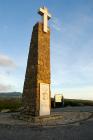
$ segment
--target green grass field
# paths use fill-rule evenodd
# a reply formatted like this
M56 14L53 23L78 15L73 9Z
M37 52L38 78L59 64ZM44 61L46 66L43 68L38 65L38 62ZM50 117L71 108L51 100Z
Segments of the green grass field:
M17 110L18 108L22 107L22 99L20 98L9 98L11 99L7 98L9 99L5 98L0 98L0 111L6 109L8 109L12 112ZM64 104L65 108L67 106L93 106L93 101L87 100L80 100L70 99L66 99L64 100ZM52 97L51 102L51 107L53 107L53 104L54 100ZM58 106L60 107L63 105Z
M70 99L64 99L64 107L69 106L93 106L93 101L88 100L84 100ZM52 97L51 101L51 105L53 108L54 104L54 99ZM61 107L62 106L61 102L58 106L55 107Z
M20 99L18 98L5 99L1 98L3 99L0 99L0 111L6 109L8 109L13 112L14 111L15 111L22 106L21 97Z
M83 100L69 99L65 99L64 103L65 101L65 106L93 106L93 101L87 100Z

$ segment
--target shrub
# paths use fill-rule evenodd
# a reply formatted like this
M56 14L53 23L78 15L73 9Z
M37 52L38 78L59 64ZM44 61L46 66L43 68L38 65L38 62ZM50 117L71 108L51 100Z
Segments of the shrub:
M21 99L15 98L16 99L12 98L10 99L0 99L0 111L4 109L9 109L11 111L15 111L22 106L22 104Z

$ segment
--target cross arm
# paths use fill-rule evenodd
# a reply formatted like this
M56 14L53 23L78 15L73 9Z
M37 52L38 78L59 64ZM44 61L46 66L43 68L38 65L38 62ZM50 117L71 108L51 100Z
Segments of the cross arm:
M38 15L39 13L42 17L44 13L44 11L41 7L38 11Z

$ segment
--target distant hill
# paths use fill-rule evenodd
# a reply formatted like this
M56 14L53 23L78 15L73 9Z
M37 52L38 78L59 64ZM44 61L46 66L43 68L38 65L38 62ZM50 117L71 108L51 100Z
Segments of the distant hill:
M22 93L18 92L7 92L3 93L0 93L0 99L3 98L20 98L22 95Z

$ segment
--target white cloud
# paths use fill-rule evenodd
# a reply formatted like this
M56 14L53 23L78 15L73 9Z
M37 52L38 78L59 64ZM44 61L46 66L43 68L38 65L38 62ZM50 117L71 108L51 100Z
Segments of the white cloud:
M5 67L16 68L16 64L14 63L12 59L5 55L1 54L0 55L0 67Z
M52 25L51 25L56 31L60 31L58 39L56 39L56 37L53 33L53 38L51 50L52 53L51 58L52 71L51 74L52 80L51 78L52 84L52 96L55 92L56 91L63 91L65 96L65 97L70 98L92 99L93 99L93 86L92 88L93 82L93 38L92 40L93 33L92 26L93 22L93 18L92 16L84 15L77 15L74 20L72 20L65 24L60 27L61 23L59 19L56 22L56 19Z
M52 17L51 24L51 25L55 30L60 31L61 31L62 25L62 24L59 20L58 18L54 17L53 19Z
M6 73L2 72L1 74L0 72L0 91L3 92L1 91L5 92L8 91L6 92L11 91L9 92L14 91L21 91L22 93L22 87L23 89L22 85L23 87L23 79L21 79L19 75L19 78L17 74L17 76L13 73L14 74L10 73L12 74L10 75Z
M13 86L9 85L0 84L0 92L7 92L11 90L13 88L11 87Z
M11 58L6 55L0 54L0 92L4 92L13 91L15 90L15 80L14 79L16 78L13 78L14 74L14 71L13 71L16 67L16 65Z
M64 89L63 94L64 92L64 97L66 98L79 99L92 100L93 100L93 87L91 86L85 86L87 87L83 86L85 87L80 87L76 88L72 87L74 88L68 88Z

